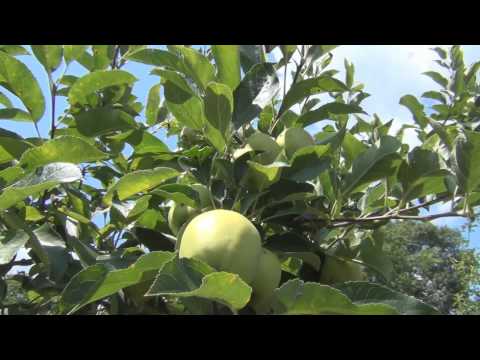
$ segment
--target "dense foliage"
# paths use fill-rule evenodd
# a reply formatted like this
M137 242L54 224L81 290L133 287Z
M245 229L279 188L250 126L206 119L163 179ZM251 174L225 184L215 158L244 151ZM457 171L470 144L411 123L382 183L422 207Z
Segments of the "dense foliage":
M393 266L392 277L387 285L391 288L413 296L431 304L445 314L474 314L480 311L479 291L480 281L480 273L479 258L474 249L468 248L468 242L464 239L459 231L444 227L437 227L429 223L397 222L386 225L382 230L386 239L385 250L392 261Z
M34 45L30 50L18 45L1 45L0 50L0 119L31 122L39 136L27 139L7 129L0 129L0 214L1 226L0 265L0 302L11 286L20 286L28 292L30 312L62 314L129 313L170 314L258 313L291 314L438 314L433 306L379 284L390 281L394 267L384 248L384 234L377 229L394 219L429 220L445 216L475 217L474 208L480 203L480 162L479 103L480 87L477 77L480 62L466 66L461 47L435 48L442 71L425 73L441 87L421 95L437 102L429 115L415 95L404 95L399 102L410 110L413 122L392 134L392 120L387 122L362 110L362 101L370 95L355 80L354 65L345 60L345 79L337 78L338 71L329 67L336 45L215 45L199 49L189 46L168 46L163 50L142 45ZM243 214L258 229L262 247L274 253L281 263L282 277L268 304L259 310L251 305L256 292L249 280L198 259L177 256L181 237L193 216L212 209L227 209ZM151 73L160 78L144 101L131 93L137 78L122 68L128 61L151 65ZM27 275L6 281L5 275L16 262L16 253L25 246L33 264ZM50 94L43 94L37 80L20 57L33 55L48 74ZM442 202L451 202L451 211L421 216L420 209ZM414 148L402 141L405 128L414 128L421 144ZM156 133L165 128L170 136L178 136L178 149L170 149ZM79 62L87 72L79 76L69 74L69 63ZM58 117L55 104L59 96L69 101L66 110ZM51 121L48 138L38 132L38 121ZM366 282L365 269L375 272L379 282ZM198 186L206 187L211 202L206 204ZM273 60L270 51L279 47L282 59ZM10 99L15 95L24 105L16 108ZM47 102L52 108L50 120L44 117ZM322 125L321 130L309 135L312 124ZM177 205L181 215L168 214ZM284 86L290 71L291 85Z

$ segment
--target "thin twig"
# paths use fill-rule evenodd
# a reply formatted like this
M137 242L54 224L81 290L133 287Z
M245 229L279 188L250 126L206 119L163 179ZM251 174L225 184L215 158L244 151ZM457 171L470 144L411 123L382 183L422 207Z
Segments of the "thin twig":
M398 210L397 213L402 213L417 209L429 206L447 199L450 196L446 195L444 196L438 197L435 199L410 207ZM393 212L395 210L391 210L389 213Z
M51 86L51 105L52 109L51 122L51 127L50 138L53 139L55 134L56 127L55 122L55 114L56 90L56 86L52 81Z

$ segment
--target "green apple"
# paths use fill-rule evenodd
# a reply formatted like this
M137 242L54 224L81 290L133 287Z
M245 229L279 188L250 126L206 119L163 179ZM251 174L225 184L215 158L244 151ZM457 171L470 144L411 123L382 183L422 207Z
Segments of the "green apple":
M185 223L193 217L198 214L198 210L184 204L179 204L175 203L170 209L168 215L168 223L171 230L174 235L177 235L181 227Z
M184 127L180 133L179 138L180 142L182 145L182 147L189 147L193 146L199 142L201 138L201 136L199 132L193 129L186 127Z
M288 158L291 158L297 150L307 146L311 146L315 144L313 137L306 131L302 128L287 128L278 136L276 140L277 144L285 150L285 153Z
M345 282L350 281L366 281L366 276L361 265L347 261L341 260L327 255L324 260L325 262L321 270L320 281L321 283L330 284Z
M281 278L281 265L276 255L267 249L262 249L262 251L257 268L257 272L252 285L253 290L252 303L253 308L255 309L257 313L262 313L268 310L268 307L270 303L275 289L279 286Z
M218 270L237 274L246 282L250 284L254 280L259 259L262 251L260 234L252 223L240 213L229 210L217 209L202 213L191 220L183 232L179 249L179 258L194 258L203 261Z

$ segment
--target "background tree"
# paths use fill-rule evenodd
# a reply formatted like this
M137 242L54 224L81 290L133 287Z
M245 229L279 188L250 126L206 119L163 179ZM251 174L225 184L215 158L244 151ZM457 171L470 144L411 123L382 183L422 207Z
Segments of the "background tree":
M477 313L480 309L480 304L476 298L479 294L480 276L480 265L479 258L474 249L468 248L468 242L464 239L459 231L444 227L438 227L429 223L405 222L392 222L381 229L385 238L385 249L393 265L392 277L388 283L389 288L408 294L433 305L446 314L466 314Z

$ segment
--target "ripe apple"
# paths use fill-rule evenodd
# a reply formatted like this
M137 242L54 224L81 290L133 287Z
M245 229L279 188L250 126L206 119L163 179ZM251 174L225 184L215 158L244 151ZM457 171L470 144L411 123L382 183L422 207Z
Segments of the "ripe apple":
M347 261L344 261L327 255L324 260L325 262L322 268L320 278L320 283L331 284L344 282L351 281L366 281L366 275L363 270L361 265Z
M275 289L279 286L281 278L281 265L276 255L267 249L262 249L262 251L257 268L257 272L252 285L253 290L252 303L253 308L255 309L257 313L262 313L268 310L269 305Z
M291 158L297 150L304 147L313 145L315 144L314 140L310 134L302 128L287 128L278 136L276 140L277 144L285 150L285 153L288 158Z
M262 251L260 234L252 223L245 217L239 213L231 210L216 209L202 213L191 220L183 232L179 249L179 258L194 258L203 261L218 270L237 274L246 282L250 284L254 280L259 259Z

